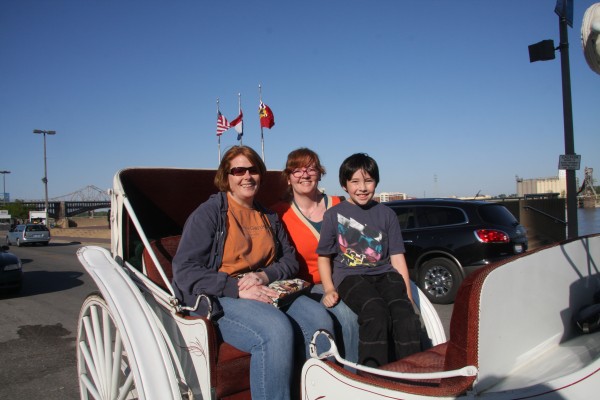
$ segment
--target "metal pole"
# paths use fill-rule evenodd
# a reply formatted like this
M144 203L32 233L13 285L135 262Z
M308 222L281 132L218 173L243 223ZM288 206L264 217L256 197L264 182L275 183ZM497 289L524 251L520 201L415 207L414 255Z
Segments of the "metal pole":
M48 188L47 169L47 165L46 144L46 132L43 132L44 155L44 176L43 181L45 188L45 209L46 215L48 212Z
M4 170L6 171L0 171L0 172L3 176L3 204L6 205L6 186L5 184L6 174L10 174L11 172L12 171L8 171Z
M564 136L565 146L565 155L575 155L573 124L570 73L569 56L569 49L567 25L567 19L563 16L559 16L560 42L562 80L563 102ZM566 169L567 196L567 233L568 238L574 238L578 236L577 198L576 171L572 169Z
M56 134L56 131L50 130L43 130L35 129L32 133L39 134L43 134L44 156L44 176L42 180L44 184L45 190L45 202L46 224L47 222L48 214L49 210L48 191L47 166L46 143L46 134L51 135Z

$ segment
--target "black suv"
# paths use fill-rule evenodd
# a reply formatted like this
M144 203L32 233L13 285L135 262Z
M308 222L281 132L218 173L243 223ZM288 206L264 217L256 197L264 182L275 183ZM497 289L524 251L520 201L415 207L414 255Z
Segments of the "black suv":
M381 203L395 210L399 220L406 249L406 258L411 277L433 303L446 304L454 301L458 288L466 276L475 269L491 263L526 251L528 246L526 230L506 207L498 203L450 199L414 199Z

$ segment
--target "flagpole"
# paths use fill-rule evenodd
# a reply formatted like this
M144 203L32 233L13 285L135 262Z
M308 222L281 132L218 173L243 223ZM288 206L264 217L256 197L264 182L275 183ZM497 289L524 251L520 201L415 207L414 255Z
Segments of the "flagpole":
M263 162L265 162L264 145L264 140L263 127L261 123L261 146L262 156ZM259 99L260 103L258 104L262 104L262 88L260 83L258 87L259 89ZM259 124L260 122L260 117L259 119Z
M238 116L241 112L241 93L238 93ZM243 144L243 133L242 136L240 138L240 146L244 145ZM242 134L243 132L243 125L242 126ZM243 124L243 122L241 123Z
M221 135L217 135L218 139L218 161L217 165L220 163L221 159L221 145L220 147L221 141ZM219 114L220 111L219 106L219 98L217 98L217 113Z

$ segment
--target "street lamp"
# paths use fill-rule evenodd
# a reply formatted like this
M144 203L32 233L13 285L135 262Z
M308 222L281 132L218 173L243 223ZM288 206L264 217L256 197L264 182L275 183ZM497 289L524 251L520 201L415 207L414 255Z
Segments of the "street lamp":
M48 201L48 185L47 187L48 181L47 177L46 144L46 134L51 135L55 135L57 131L51 130L44 130L34 129L33 132L35 134L43 134L44 139L43 144L44 142L44 177L42 181L45 187L45 205L46 219L48 216L48 210L49 206Z
M566 169L567 225L568 238L573 238L578 236L576 172L579 168L580 156L575 153L574 140L570 74L569 47L567 25L572 27L573 7L573 0L557 0L555 12L559 17L560 46L554 48L554 40L544 40L529 47L530 62L553 60L555 50L560 50L561 56L562 89L563 95L563 115L565 154L559 157L559 169Z
M11 171L9 171L3 170L5 171L0 171L0 175L1 173L3 176L3 204L6 205L6 192L5 179L5 175L11 173Z

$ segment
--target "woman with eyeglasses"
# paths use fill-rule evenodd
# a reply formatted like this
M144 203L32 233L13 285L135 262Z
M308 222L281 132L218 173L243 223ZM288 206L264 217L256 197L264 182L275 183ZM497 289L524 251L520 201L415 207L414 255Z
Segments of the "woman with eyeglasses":
M341 197L328 195L318 189L318 183L326 172L316 152L307 148L299 148L289 153L283 175L288 184L288 191L286 200L273 207L279 215L287 230L289 239L296 249L296 257L299 263L299 277L312 283L311 297L318 301L322 299L324 293L317 264L318 257L316 251L320 236L321 225L325 211L341 201ZM358 362L358 324L356 314L344 303L340 301L336 306L327 309L331 314L333 319L336 339L347 361Z
M308 357L308 346L314 332L319 329L333 330L333 325L328 313L320 304L306 296L298 296L287 308L279 309L273 306L271 298L278 294L267 286L270 282L297 277L298 269L294 248L290 244L277 214L263 207L255 199L266 171L264 163L254 150L246 146L234 146L225 153L217 171L214 182L220 192L212 196L191 214L185 224L178 250L173 260L173 284L178 298L187 306L194 306L200 294L210 295L213 304L212 317L224 341L243 351L251 353L250 378L252 399L289 399L296 359ZM201 301L193 314L208 315L208 305ZM328 346L324 342L320 352L327 350Z

